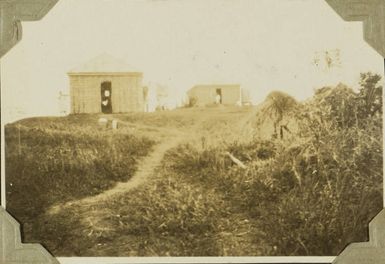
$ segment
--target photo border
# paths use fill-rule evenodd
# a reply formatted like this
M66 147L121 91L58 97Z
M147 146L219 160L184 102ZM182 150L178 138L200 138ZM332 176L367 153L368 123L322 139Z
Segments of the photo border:
M61 263L65 264L84 263L202 263L311 263L336 263L341 264L350 263L379 263L378 260L385 262L385 250L385 212L384 208L369 224L369 242L357 243L352 243L337 257L333 256L319 257L308 257L302 256L288 257L284 256L280 257L271 256L267 257L58 257L54 258L40 244L23 244L20 238L20 231L18 222L6 212L5 172L4 147L1 147L1 184L0 231L1 236L0 243L0 262L9 263ZM385 68L385 0L323 0L340 16L346 21L362 21L364 38L366 42L378 52L384 59ZM0 0L0 58L22 39L22 30L21 21L37 21L43 18L59 0ZM1 121L1 146L4 146L4 125ZM383 198L385 206L385 177L383 178L384 192ZM385 149L383 144L383 154L385 154ZM385 116L382 123L385 124ZM0 90L1 88L1 77L0 79Z

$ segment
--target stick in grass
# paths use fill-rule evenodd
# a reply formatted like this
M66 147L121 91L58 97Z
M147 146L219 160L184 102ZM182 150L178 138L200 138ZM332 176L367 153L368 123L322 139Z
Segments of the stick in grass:
M244 169L248 168L246 166L246 165L243 164L240 160L235 157L229 152L225 152L225 154L229 157L230 157L231 160L240 167Z

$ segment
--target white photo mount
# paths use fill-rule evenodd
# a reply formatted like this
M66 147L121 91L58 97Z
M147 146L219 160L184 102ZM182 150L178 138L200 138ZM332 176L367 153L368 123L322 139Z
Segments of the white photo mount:
M364 35L364 39L380 54L385 58L385 0L325 0L345 21L363 21ZM45 16L48 12L57 2L57 0L0 0L0 58L22 39L22 32L21 21L30 21L39 20ZM0 226L1 230L0 247L0 263L59 263L59 261L53 257L41 246L37 244L21 244L19 225L16 220L7 213L4 208L0 208ZM354 264L385 263L385 210L381 210L383 211L375 217L369 225L370 242L354 243L348 246L333 262L335 264ZM1 201L2 207L5 207L5 187L2 183L1 196ZM4 144L3 137L4 131L2 126L2 144ZM4 172L4 164L2 164L2 172ZM4 183L4 177L1 182Z

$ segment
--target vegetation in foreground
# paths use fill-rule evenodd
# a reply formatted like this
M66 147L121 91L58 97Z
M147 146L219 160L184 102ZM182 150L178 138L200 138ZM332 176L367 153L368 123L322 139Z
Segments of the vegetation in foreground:
M266 242L262 255L337 255L348 243L367 240L367 224L382 208L382 87L378 85L379 76L368 73L361 76L361 89L357 92L341 84L336 87L326 87L318 90L311 101L294 106L293 100L282 94L275 94L275 98L270 97L269 106L259 112L265 115L272 112L274 128L273 140L256 139L246 144L231 143L226 146L199 150L190 144L180 147L171 156L174 160L172 167L176 173L184 175L194 183L211 190L215 190L224 196L231 214L241 214L250 222L257 226L256 233L249 229L249 236ZM247 165L247 169L236 168L226 160L225 151L231 152ZM283 120L286 114L296 121L297 128L294 136ZM226 207L218 208L215 211L226 212ZM232 224L239 227L242 222L237 222Z
M44 214L38 217L34 227L34 241L40 241L57 256L205 256L298 255L336 255L350 242L366 240L368 221L382 209L382 87L378 85L379 76L368 73L361 76L361 89L357 92L343 85L319 89L311 100L299 104L283 93L273 93L256 115L256 123L264 126L268 116L273 138L253 137L246 142L230 137L234 128L216 115L201 123L202 134L169 151L155 176L145 184L128 193L89 208L77 205L48 218ZM241 168L228 159L227 151L239 159L247 168ZM221 140L218 130L224 135Z
M137 160L146 155L151 149L155 142L143 137L137 137L124 131L112 133L97 127L96 121L94 128L84 126L73 117L64 119L54 118L41 118L29 119L5 126L6 151L7 199L7 208L23 225L25 233L28 237L30 226L38 216L44 213L48 207L56 203L61 203L97 194L112 187L116 182L128 180L136 170ZM67 122L75 122L71 127Z

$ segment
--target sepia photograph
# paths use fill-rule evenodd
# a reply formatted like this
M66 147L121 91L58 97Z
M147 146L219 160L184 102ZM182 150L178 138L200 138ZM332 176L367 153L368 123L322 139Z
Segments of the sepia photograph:
M338 256L350 243L368 241L368 222L383 209L383 108L384 58L364 40L362 22L346 22L323 0L64 0L60 0L40 21L22 22L24 36L17 45L1 58L1 121L4 126L4 178L6 209L20 224L23 243L40 243L55 257L163 257Z

